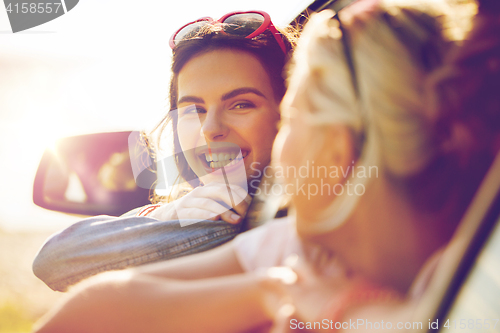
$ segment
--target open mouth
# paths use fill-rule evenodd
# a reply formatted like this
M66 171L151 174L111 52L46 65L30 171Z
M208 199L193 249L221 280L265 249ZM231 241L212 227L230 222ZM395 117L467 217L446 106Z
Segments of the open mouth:
M232 150L219 150L206 151L198 155L198 157L202 162L206 170L212 171L216 169L220 169L222 167L227 167L235 165L249 155L249 151L247 150L236 151Z

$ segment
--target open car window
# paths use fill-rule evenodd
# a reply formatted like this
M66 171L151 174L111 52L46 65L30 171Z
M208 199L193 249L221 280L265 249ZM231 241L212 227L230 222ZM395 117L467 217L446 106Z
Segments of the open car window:
M498 218L495 226L493 232L488 239L472 267L464 283L459 289L455 299L448 313L441 320L439 332L500 332L500 325L499 321L500 317L500 218Z
M497 156L483 180L463 218L455 234L444 251L423 296L420 300L414 313L414 319L429 323L428 332L500 332L500 300L500 165L500 153Z

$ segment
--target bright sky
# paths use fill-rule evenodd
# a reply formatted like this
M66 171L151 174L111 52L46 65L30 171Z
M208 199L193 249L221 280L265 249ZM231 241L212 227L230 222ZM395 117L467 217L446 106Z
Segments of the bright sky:
M70 12L52 21L24 32L12 34L4 6L0 6L0 229L17 230L56 229L82 218L48 211L32 204L32 185L37 166L45 147L59 137L102 131L127 130L138 130L148 127L160 119L166 105L169 78L170 52L168 40L172 32L187 22L205 16L217 18L230 11L258 9L268 12L275 24L285 24L304 9L312 0L196 1L175 1L154 0L141 2L125 0L80 0L79 4Z

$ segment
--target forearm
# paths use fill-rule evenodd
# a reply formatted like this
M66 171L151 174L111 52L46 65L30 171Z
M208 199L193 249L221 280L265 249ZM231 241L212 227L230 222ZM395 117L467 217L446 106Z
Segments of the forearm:
M98 277L79 286L58 308L44 319L44 325L36 332L43 333L74 332L72 333L127 332L235 332L262 325L270 320L265 307L267 297L274 297L258 277L252 274L241 274L217 278L189 281L168 280L147 275L121 272Z
M141 265L148 263L175 258L209 249L228 241L238 233L238 227L221 222L205 222L192 225L182 228L177 221L159 221L145 217L123 217L117 218L102 216L82 220L50 238L37 255L33 265L34 273L54 290L64 291L66 287L98 273L106 271Z
M146 274L158 277L171 279L186 280L204 279L237 274L240 274L244 272L234 251L233 241L230 242L213 249L193 255L134 268L134 271L140 274Z

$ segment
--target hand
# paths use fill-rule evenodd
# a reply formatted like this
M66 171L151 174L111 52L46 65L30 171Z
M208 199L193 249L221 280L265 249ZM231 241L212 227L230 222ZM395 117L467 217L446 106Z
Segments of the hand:
M183 219L216 220L223 220L234 225L240 222L247 212L252 197L242 188L236 185L230 185L230 191L233 200L231 200L227 185L215 182L204 186L197 187L184 196L172 202L165 204L151 212L148 216L165 221ZM231 205L234 201L234 206ZM230 210L231 208L235 211Z
M298 258L288 258L287 260L289 265L297 275L297 283L288 286L287 292L295 309L294 316L302 320L311 322L319 320L326 305L343 291L350 286L353 282L342 274L328 275L323 273L328 269L328 265L333 259L324 254L319 256L314 262L309 262Z
M273 319L272 333L308 332L310 331L300 326L296 323L313 322L317 322L325 306L334 298L341 293L342 289L349 281L341 277L333 277L323 276L317 272L323 269L321 266L322 261L311 263L295 260L293 264L287 258L288 263L293 269L289 267L274 267L267 269L263 268L256 271L260 278L261 283L267 291L267 297L264 302L266 311Z
M297 275L297 282L287 286L286 290L290 304L294 311L278 311L274 318L276 332L289 332L286 328L290 327L291 320L296 318L296 322L319 322L323 323L323 319L347 321L351 319L356 322L360 318L373 322L390 321L395 323L404 319L409 321L413 312L415 303L405 302L404 296L391 289L378 286L359 276L348 276L335 270L337 274L332 274L332 259L324 252L311 261L304 261L297 258L293 260L287 259L289 265ZM341 317L331 317L328 310L332 310L332 305L341 306L342 310L340 313ZM320 331L324 329L330 330L332 327L321 327Z

